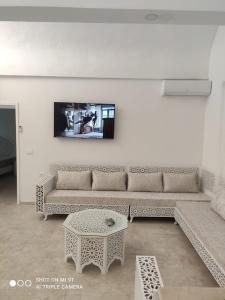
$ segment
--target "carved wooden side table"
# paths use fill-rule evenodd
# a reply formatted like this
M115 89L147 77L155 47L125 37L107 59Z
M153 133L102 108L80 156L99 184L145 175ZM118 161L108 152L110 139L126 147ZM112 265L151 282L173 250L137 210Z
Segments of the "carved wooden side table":
M93 264L99 267L102 273L102 274L107 273L109 267L115 259L120 260L122 265L124 262L124 254L125 242L124 237L127 226L127 218L119 213L105 209L89 209L70 214L66 219L64 223L65 233L65 262L70 257L72 258L76 266L76 272L81 273L83 269L86 265ZM111 227L106 224L106 219L113 219L115 223Z

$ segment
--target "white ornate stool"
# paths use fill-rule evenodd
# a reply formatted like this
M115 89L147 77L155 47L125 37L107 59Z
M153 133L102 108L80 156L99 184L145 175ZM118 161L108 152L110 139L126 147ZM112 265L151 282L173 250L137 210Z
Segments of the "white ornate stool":
M98 266L103 274L107 272L109 267L114 260L119 259L123 265L124 259L124 234L127 227L127 218L124 216L116 212L104 209L89 209L71 214L67 217L64 223L65 233L65 262L70 257L72 258L76 266L76 271L80 274L85 266L91 264ZM112 218L116 223L109 227L105 222L105 219L109 219Z
M163 283L161 277L158 266L155 256L136 256L136 262L135 283L135 300L150 300L154 299L154 293L161 287L163 287Z

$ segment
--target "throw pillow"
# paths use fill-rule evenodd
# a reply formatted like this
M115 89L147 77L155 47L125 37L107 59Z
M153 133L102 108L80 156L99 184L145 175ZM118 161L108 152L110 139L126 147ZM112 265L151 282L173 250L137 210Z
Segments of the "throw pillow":
M56 185L56 189L65 190L91 190L91 171L58 171L58 176Z
M128 173L128 191L137 192L162 192L163 190L162 177L162 173Z
M93 171L92 174L93 177L92 190L113 191L125 191L126 189L126 173L124 172L109 172Z
M199 192L199 187L198 182L197 173L178 174L176 173L164 173L163 176L164 192L183 193L195 193Z

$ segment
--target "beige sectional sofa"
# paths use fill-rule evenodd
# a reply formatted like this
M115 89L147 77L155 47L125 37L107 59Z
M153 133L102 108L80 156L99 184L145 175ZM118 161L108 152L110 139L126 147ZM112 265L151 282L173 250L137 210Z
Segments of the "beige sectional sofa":
M134 217L174 217L174 210L177 201L188 202L193 201L200 202L205 202L209 201L209 197L205 193L201 192L202 181L199 170L195 168L167 167L132 167L128 168L117 166L85 166L57 164L50 165L50 175L40 181L36 187L36 211L45 215L46 219L48 215L57 214L67 214L87 208L106 208L114 210L130 217L132 222ZM66 189L57 188L57 178L62 171L65 172L75 172L82 171L99 172L103 174L114 174L112 177L114 182L117 174L126 173L126 184L125 188L118 188L121 190L97 190L101 180L96 185L92 182L92 188L88 188L88 190ZM181 192L178 188L178 192L170 192L171 178L170 174L179 175L195 174L199 191L196 188L185 183L182 189L191 189L192 192ZM167 173L167 182L163 181L162 187L160 187L159 178L151 177L152 188L155 192L147 191L139 191L138 186L146 190L146 186L143 182L149 174L161 174L162 178ZM129 175L133 181L132 186L129 182ZM135 184L135 178L139 181L139 185ZM131 174L140 174L140 175L132 177ZM173 175L171 181L175 182L180 179L173 180ZM164 191L166 185L167 187L167 192ZM140 176L146 173L146 176ZM65 186L68 186L66 181ZM95 190L92 189L95 185Z
M199 203L193 202L191 203L177 202L175 213L175 219L182 229L203 261L217 282L221 287L225 287L225 185L222 179L215 187L215 193L212 199L211 203Z
M45 220L48 215L57 214L67 214L89 208L105 208L114 210L123 214L132 219L135 217L174 217L220 286L225 288L225 182L221 179L218 184L215 184L215 175L204 169L200 170L196 168L158 167L131 167L126 169L125 167L91 166L76 166L55 164L50 167L50 175L42 179L36 186L36 211L45 215ZM68 189L65 187L73 181L72 175L71 171L78 172L86 171L91 177L89 177L90 182L85 184L87 190L77 189ZM146 191L146 186L142 181L145 181L147 176L141 176L144 174L162 174L162 188L153 175L151 189L160 191L156 192ZM189 182L179 181L186 176L176 176L178 175L188 175L195 174L199 190ZM133 176L140 184L135 183L130 187L129 178L130 174L140 174L141 177ZM67 174L67 180L59 184L59 177L61 171L70 173ZM97 190L105 188L105 183L106 185L114 184L116 190ZM115 184L117 176L123 177L126 172L126 183L119 181ZM176 181L179 183L176 192L171 192L170 186L176 185ZM78 189L82 184L81 180L77 180L76 185ZM97 182L92 182L96 175L97 177ZM165 182L164 178L168 177L169 181ZM140 186L145 191L139 191ZM105 182L104 176L108 179ZM181 192L182 188L186 192ZM97 176L99 171L100 177ZM172 177L172 184L170 180Z

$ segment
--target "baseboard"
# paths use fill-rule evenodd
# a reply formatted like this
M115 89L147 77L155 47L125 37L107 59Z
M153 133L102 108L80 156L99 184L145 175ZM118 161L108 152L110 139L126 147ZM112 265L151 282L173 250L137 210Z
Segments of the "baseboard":
M31 201L26 202L28 201L20 201L19 206L20 204L27 205L35 205L35 202Z

